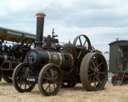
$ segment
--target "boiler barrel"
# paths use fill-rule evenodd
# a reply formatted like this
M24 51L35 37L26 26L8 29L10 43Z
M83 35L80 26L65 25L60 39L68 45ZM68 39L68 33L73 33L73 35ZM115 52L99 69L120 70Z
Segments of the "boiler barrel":
M33 50L27 54L30 54L28 55L27 55L29 60L29 63L37 65L44 65L48 63L52 63L57 64L57 65L62 67L73 66L74 65L73 62L73 58L71 54L67 53L63 53L50 51L41 50L37 49L39 50Z

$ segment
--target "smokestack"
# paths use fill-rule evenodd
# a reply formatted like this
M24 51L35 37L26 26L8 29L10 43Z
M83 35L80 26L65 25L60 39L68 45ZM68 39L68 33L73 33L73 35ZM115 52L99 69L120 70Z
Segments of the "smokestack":
M44 22L45 14L43 13L38 13L36 14L37 18L37 26L36 30L37 28L36 35L36 47L42 47L43 34L44 26Z

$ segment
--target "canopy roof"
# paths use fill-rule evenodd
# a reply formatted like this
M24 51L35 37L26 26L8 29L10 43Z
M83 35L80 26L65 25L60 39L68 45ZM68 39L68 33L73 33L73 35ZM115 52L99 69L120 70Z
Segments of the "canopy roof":
M4 40L18 42L31 43L36 39L36 36L33 34L28 33L14 30L10 29L5 29L7 28L0 27L0 40Z
M118 44L116 45L121 44L128 44L128 40L117 40L119 41L114 41L109 44L110 46L113 45Z

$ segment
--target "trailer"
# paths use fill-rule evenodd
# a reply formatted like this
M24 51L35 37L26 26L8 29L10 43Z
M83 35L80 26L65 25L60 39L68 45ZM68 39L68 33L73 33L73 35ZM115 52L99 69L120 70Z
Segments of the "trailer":
M33 34L25 32L14 30L2 27L0 27L0 40L4 40L14 42L19 42L30 43L34 42L36 37L35 34Z
M109 44L110 46L110 55L109 60L110 58L109 63L109 70L112 74L112 80L111 80L113 85L120 85L124 84L128 82L128 40L118 40L116 41L115 41Z

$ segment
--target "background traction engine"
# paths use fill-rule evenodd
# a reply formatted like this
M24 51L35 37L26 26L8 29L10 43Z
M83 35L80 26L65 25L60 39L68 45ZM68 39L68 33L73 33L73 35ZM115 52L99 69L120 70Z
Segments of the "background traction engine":
M12 74L14 69L18 64L22 62L25 56L26 53L28 53L26 52L30 50L30 46L22 44L18 44L7 46L8 43L4 43L2 40L0 43L0 77L3 78L6 82L11 83L12 81Z
M15 69L13 73L13 84L16 90L20 92L27 92L32 91L32 90L37 82L38 83L39 89L42 94L47 96L56 95L61 87L74 87L76 83L82 83L83 87L87 90L90 91L103 90L107 80L107 65L105 59L100 51L98 51L92 48L89 38L85 35L80 35L75 38L73 42L74 43L69 43L62 45L59 44L58 41L55 37L54 33L53 31L52 36L49 36L46 38L43 37L43 32L44 18L45 14L39 13L37 15L37 30L36 41L36 45L35 49L29 51L25 57L24 62L19 64Z

